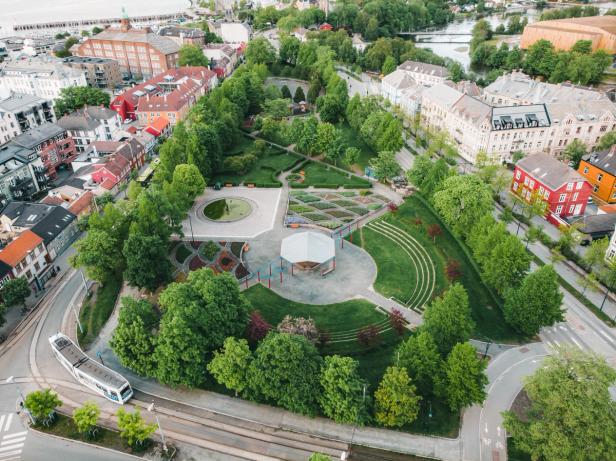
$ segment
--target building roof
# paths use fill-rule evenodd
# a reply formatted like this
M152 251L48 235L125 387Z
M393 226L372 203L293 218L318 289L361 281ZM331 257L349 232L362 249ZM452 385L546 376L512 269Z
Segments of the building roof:
M9 143L4 145L0 147L0 167L0 174L6 173L2 167L8 162L12 160L15 160L23 164L27 164L30 161L34 159L38 156L35 151L31 149L25 148L16 144Z
M417 85L414 79L402 70L398 69L383 77L382 82L387 84L397 89L404 89L413 86Z
M95 36L88 39L86 41L92 40L97 41L101 40L127 42L133 42L147 44L161 53L167 55L177 53L181 47L175 41L167 37L164 37L154 33L148 28L142 29L131 28L127 30L113 27L109 27Z
M330 260L335 257L335 244L333 239L325 234L309 231L297 233L283 239L281 243L281 257L291 263L299 263L308 262L320 264Z
M572 182L586 181L584 177L576 171L552 156L541 153L538 153L526 156L517 162L516 165L534 178L554 191L566 184Z
M54 207L52 211L42 220L30 230L43 239L46 245L53 241L58 235L76 219L75 215L62 207Z
M528 104L547 103L570 103L575 101L588 100L609 100L605 94L589 87L582 87L565 83L553 84L536 80L522 72L515 71L508 74L502 75L484 89L484 93L489 94L496 94L522 101Z
M492 112L492 107L477 99L463 93L462 95L452 106L452 110L456 112L458 115L474 124L479 125L487 119L489 119Z
M31 228L50 214L56 206L48 204L42 203L18 201L13 201L6 206L2 213L5 216L10 219L15 227L26 228Z
M585 216L575 222L580 224L579 231L585 234L590 234L599 237L611 234L614 230L616 223L616 213L607 213L605 214L601 214Z
M72 214L78 215L88 208L92 203L94 197L91 191L86 191L82 195L69 206L68 209Z
M18 145L29 149L33 149L42 143L61 134L65 133L65 129L54 123L46 123L31 129L12 139L12 142Z
M43 239L30 230L25 230L14 240L7 245L4 249L0 250L0 260L13 267L23 260L27 254L36 248L39 244L43 242Z
M0 279L4 278L7 275L11 273L12 269L12 267L7 264L3 261L0 260Z
M117 113L109 108L96 106L88 106L77 110L70 114L64 116L58 120L57 124L67 130L93 131L95 129L100 125L102 120L108 120L117 117Z
M585 155L582 159L590 164L603 171L613 176L616 176L616 145L609 149L598 151L593 151L592 153Z
M79 56L70 56L63 59L63 62L68 64L72 63L93 64L100 64L111 63L115 62L115 60L108 58L95 57Z
M12 92L7 98L0 100L0 111L10 112L11 113L39 106L45 103L51 105L51 102L47 100L31 94L16 93Z
M611 34L616 34L616 17L607 15L602 16L596 16L573 18L568 18L542 21L538 21L528 25L527 27L536 28L544 28L555 29L562 31L580 32L580 28L575 26L584 26L590 28L597 28Z
M144 131L145 131L157 137L161 135L170 125L170 121L164 116L160 116L155 119L151 124L146 127Z
M193 39L200 38L204 38L205 34L202 30L193 28L182 27L174 26L165 26L158 30L158 34L162 36L169 36L176 37Z
M137 111L141 112L146 111L178 111L186 105L195 100L197 95L205 85L198 83L191 79L186 79L183 83L178 86L175 90L169 93L140 97Z
M0 73L7 75L30 75L39 79L56 79L77 78L83 76L83 72L72 68L63 64L61 60L56 59L45 56L25 59L8 61L1 66Z
M544 104L533 104L529 105L524 105L500 107L495 107L491 108L492 114L491 119L492 130L499 130L523 128L548 127L551 125L551 119Z
M409 72L413 72L445 78L448 76L448 72L447 68L442 66L420 62L412 61L408 60L398 66L398 70L399 69Z
M449 108L453 106L464 94L457 90L444 83L439 83L425 90L423 96L433 101L442 107Z

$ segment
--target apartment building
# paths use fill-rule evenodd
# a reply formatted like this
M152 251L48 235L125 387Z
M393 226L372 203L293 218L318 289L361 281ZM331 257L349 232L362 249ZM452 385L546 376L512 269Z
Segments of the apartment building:
M8 144L0 147L0 205L5 205L12 200L29 200L33 195L42 190L47 188L48 183L48 179L46 175L46 170L39 156L35 151L13 144Z
M581 174L549 154L537 153L525 157L516 163L511 188L511 192L528 202L536 196L546 202L546 217L548 221L557 226L565 223L564 218L583 215L592 190L590 185Z
M574 139L582 141L590 148L595 147L603 135L616 129L616 106L602 93L577 87L536 82L523 74L516 73L501 77L485 89L482 96L472 96L444 83L433 86L423 92L421 104L421 115L428 127L446 131L456 143L461 156L473 164L481 150L493 161L510 162L515 152L530 154L543 152L559 156Z
M43 288L45 281L49 279L53 274L53 267L50 263L50 260L42 238L30 230L26 230L4 248L0 252L0 260L11 267L13 278L25 277L32 288L37 291Z
M196 45L200 47L205 46L205 34L202 30L198 29L174 26L164 26L157 31L159 35L172 39L180 46L188 44L191 45Z
M218 81L216 73L204 67L183 67L165 72L141 84L128 89L116 97L110 104L110 108L118 113L122 120L137 119L142 127L151 124L158 118L164 117L173 125L184 119L198 98L217 85Z
M411 61L406 61L399 65L397 69L403 71L417 83L426 86L432 86L439 83L443 83L447 78L449 73L446 67L426 63Z
M117 113L109 108L92 106L87 106L70 114L64 116L58 120L57 124L68 132L69 135L74 139L77 152L84 152L89 144L96 141L108 141L113 140L115 135L121 129L121 120Z
M237 65L238 61L238 51L230 45L226 44L208 44L203 49L203 53L210 61L212 70L216 72L219 77L229 77Z
M31 129L42 125L46 123L52 123L56 121L51 101L34 95L19 93L12 93L9 97L0 100L0 145L4 144L23 133Z
M50 100L57 99L64 88L87 85L86 77L83 70L71 68L58 60L47 57L41 57L11 61L4 63L0 69L0 94L16 93L33 95Z
M158 35L149 28L136 29L132 27L128 18L122 18L120 27L109 27L102 32L86 39L83 43L76 45L73 54L77 56L106 58L118 61L123 76L138 79L147 79L162 72L177 67L180 45L170 38Z
M609 99L605 93L590 88L567 84L552 84L535 80L527 75L520 72L514 72L500 77L483 90L483 99L490 104L496 106L505 106L531 104L545 104L550 117L550 130L546 133L547 137L542 146L551 154L560 155L572 140L577 139L581 141L590 149L594 148L598 143L601 137L610 131L616 130L616 105Z
M595 151L583 157L578 168L578 172L591 184L593 198L599 203L605 203L609 204L616 203L616 146L612 146L610 149Z
M71 56L63 59L63 63L67 66L83 72L88 85L95 88L107 88L112 89L116 88L122 84L122 75L120 71L120 67L118 61L112 59L93 57Z

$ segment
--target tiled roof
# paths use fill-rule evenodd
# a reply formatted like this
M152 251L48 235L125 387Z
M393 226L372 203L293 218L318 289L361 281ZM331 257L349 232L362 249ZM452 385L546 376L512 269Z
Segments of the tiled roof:
M609 149L598 151L594 151L590 154L583 156L583 160L611 175L616 177L616 146L613 146Z
M94 106L86 106L85 108L77 110L70 114L64 116L58 120L57 124L67 130L71 130L92 131L100 125L102 120L108 120L117 117L117 113L109 108Z
M48 140L65 132L65 129L54 123L47 123L31 129L24 133L14 138L12 142L26 148L31 149Z
M425 63L412 61L408 60L401 64L397 68L402 70L436 76L445 78L448 74L448 71L446 67Z
M68 210L74 214L78 215L84 210L91 205L93 199L93 195L91 191L87 191L83 194L75 201L69 206Z
M538 181L547 186L553 191L570 182L586 181L584 177L576 171L554 157L543 153L528 155L517 162L516 165Z
M32 232L33 232L44 240L45 244L49 244L51 242L76 219L75 215L69 211L61 207L56 207L50 214L32 228Z
M4 249L0 250L0 260L13 267L26 257L28 253L36 248L39 244L43 242L43 239L30 230L26 230L20 234L17 238L8 244Z

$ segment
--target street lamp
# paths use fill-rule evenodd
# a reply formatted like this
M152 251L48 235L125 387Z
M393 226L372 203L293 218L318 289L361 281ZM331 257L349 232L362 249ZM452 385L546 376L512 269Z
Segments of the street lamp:
M168 450L165 439L163 430L160 424L160 422L157 414L155 410L154 402L152 402L147 408L148 411L154 414L156 421L161 437L164 452L166 453Z
M15 380L14 376L11 376L6 379L6 384L15 384L17 388L18 393L21 399L21 405L24 409L29 417L30 420L33 426L35 423L34 418L25 406L25 398L19 386L15 381Z

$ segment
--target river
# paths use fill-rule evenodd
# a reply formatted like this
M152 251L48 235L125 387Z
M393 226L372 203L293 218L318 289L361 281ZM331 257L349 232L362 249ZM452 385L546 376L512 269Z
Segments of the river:
M13 24L37 23L67 19L90 19L114 17L120 17L124 6L128 15L138 16L152 14L161 14L176 13L186 10L190 5L188 0L0 0L0 37L13 34Z
M468 70L470 65L469 48L468 43L458 43L461 41L470 41L470 36L451 36L444 39L451 39L453 43L431 43L428 41L416 43L418 47L429 48L440 56L453 59L459 62ZM469 18L464 18L450 23L444 28L434 31L440 34L446 33L457 34L466 33L470 34L477 20ZM496 14L484 18L491 24L493 30L501 24L506 24L509 19L502 14ZM528 17L530 23L537 21L541 12L533 8L529 8L523 16ZM602 13L609 9L616 8L616 2L593 3L593 5L599 7ZM513 44L518 44L520 35L506 38L507 42ZM443 39L442 34L438 39Z

